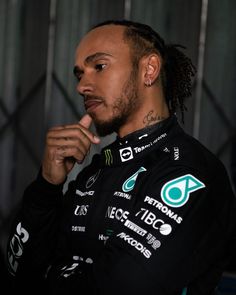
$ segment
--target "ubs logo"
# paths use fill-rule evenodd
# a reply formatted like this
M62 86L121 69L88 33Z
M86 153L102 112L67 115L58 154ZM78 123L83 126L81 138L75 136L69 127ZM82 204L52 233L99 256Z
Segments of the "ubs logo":
M119 150L120 154L121 161L123 162L127 161L131 159L133 159L133 152L131 147L126 147L128 148L124 148Z
M87 213L89 205L77 205L75 211L74 210L74 215L79 216L85 216Z

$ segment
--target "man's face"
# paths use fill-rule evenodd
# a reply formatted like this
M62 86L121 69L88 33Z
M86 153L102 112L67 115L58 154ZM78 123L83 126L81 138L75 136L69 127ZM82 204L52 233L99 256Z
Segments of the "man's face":
M91 115L99 135L104 136L114 132L118 132L121 127L131 119L133 114L139 106L138 92L137 87L137 71L133 70L129 45L123 41L123 34L124 26L107 25L95 29L91 31L83 38L76 51L75 68L75 74L78 79L77 91L84 97L84 103L87 113Z

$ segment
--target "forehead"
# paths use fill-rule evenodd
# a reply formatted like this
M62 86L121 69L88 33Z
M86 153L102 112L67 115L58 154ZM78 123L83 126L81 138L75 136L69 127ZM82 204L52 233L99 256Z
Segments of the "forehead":
M124 41L123 35L125 27L117 25L104 25L106 26L99 27L92 30L83 37L76 50L76 58L82 61L86 59L87 56L95 54L97 52L104 52L111 55L115 57L122 55L128 54L130 49L129 48L128 43Z

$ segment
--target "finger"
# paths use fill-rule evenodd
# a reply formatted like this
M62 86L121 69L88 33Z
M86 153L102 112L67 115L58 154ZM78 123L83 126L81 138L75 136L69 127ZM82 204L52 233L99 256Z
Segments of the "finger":
M92 122L92 118L87 114L85 114L77 124L72 124L64 125L54 126L49 129L49 131L57 130L61 130L65 129L74 128L78 127L78 123L79 124L88 129L89 129L90 125L91 127Z
M92 119L90 115L86 114L85 114L78 123L84 127L88 129L91 125L92 123Z
M70 138L77 137L75 138L80 138L84 139L84 135L88 138L90 142L95 143L95 144L100 143L100 139L95 135L88 129L92 122L92 120L90 116L86 114L77 124L61 126L57 126L50 129L48 133L48 137L55 138Z
M82 131L83 132L84 132L86 136L88 136L89 139L94 143L99 143L100 141L100 139L90 131L89 132L89 127L90 127L92 123L92 119L90 115L89 114L85 114L82 118L78 123Z
M73 147L77 148L82 151L85 155L90 148L91 144L91 143L89 139L81 132L84 135L81 135L82 139L80 138L61 137L49 137L47 140L47 145L50 147L66 147L64 148L71 147L71 148Z
M47 143L51 145L78 145L82 144L86 146L90 145L92 143L98 143L94 137L94 135L88 130L83 130L81 129L85 127L79 127L77 123L76 127L72 128L66 128L59 130L52 130L48 132L47 137Z
M88 152L88 149L85 153L83 150L82 152L80 148L76 147L73 147L64 146L60 147L56 147L55 152L54 160L62 161L73 158L78 162L82 162L86 156Z

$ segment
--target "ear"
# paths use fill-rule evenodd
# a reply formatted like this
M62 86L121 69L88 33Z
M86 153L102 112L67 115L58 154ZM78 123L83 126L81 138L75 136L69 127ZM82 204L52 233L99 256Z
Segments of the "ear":
M142 64L143 74L143 83L147 86L152 86L158 78L160 74L161 64L161 59L159 55L154 53L144 57L144 59Z

